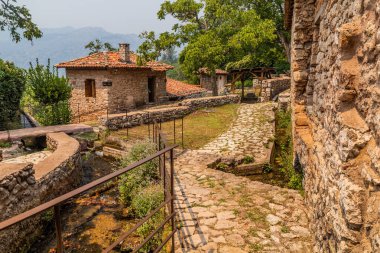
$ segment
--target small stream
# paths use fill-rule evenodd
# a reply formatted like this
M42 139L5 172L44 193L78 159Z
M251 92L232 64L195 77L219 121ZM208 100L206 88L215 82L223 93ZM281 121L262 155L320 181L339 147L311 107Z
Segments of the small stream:
M112 182L102 185L84 195L69 202L62 206L62 218L65 253L82 253L89 252L93 253L102 252L102 250L113 242L125 231L135 225L138 221L130 218L128 214L128 209L119 203L118 198L119 194L116 182ZM83 161L83 174L84 172L83 185L88 183L113 172L117 169L117 161L97 156L92 153L88 153L82 157ZM35 253L55 252L56 241L55 236L54 220L52 217L47 226L43 234L47 236L38 240L28 252ZM132 236L123 245L124 250L119 249L119 252L130 252L129 248L134 245L138 245L140 238Z

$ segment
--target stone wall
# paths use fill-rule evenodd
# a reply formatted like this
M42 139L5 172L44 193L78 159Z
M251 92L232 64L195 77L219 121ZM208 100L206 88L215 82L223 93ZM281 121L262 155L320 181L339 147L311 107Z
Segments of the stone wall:
M100 116L106 114L108 107L109 113L114 113L127 108L134 108L137 106L144 105L149 102L148 95L148 77L155 77L155 100L157 101L166 96L166 72L156 72L144 70L126 70L122 69L98 70L67 69L66 74L73 88L70 102L72 111L74 116L74 121L78 121L78 115L80 115L81 121L92 120L96 119ZM86 79L94 79L96 88L96 97L85 97L85 83ZM112 81L112 86L103 86L103 81Z
M302 167L305 176L304 181L306 200L311 209L310 214L312 230L315 235L315 252L380 252L380 102L380 28L380 2L376 0L341 0L333 1L295 0L292 33L292 95L294 127L294 141L296 160L296 165Z
M0 221L3 221L57 197L75 188L80 184L81 178L81 166L79 144L76 140L63 133L53 133L47 135L47 144L50 149L54 150L53 154L33 167L33 164L0 164ZM24 252L37 236L42 233L42 227L40 221L41 215L36 216L0 232L0 252L9 253Z
M267 102L271 100L279 94L284 91L290 88L290 85L291 81L290 77L278 77L280 78L268 79L262 81L262 85L260 101L263 102Z
M227 83L227 75L216 75L215 77L211 77L210 75L205 74L201 74L200 77L200 87L205 89L208 90L209 93L213 94L214 92L214 83L216 83L215 91L217 94L218 95L223 95L225 91L225 86Z
M177 103L166 106L162 106L139 111L134 111L127 114L117 114L105 116L101 117L100 122L103 126L106 126L111 129L118 129L131 127L140 125L145 124L162 121L162 122L180 118L191 113L201 108L214 107L232 103L240 103L240 96L236 95L229 95L227 96L208 97L187 99Z

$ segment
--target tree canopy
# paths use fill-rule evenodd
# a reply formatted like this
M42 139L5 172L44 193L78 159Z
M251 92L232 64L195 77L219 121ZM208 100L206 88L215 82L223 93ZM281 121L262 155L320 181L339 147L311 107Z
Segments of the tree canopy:
M274 66L280 63L286 62L286 45L288 37L282 25L283 15L282 5L284 0L177 0L173 1L165 1L158 12L158 18L162 20L171 15L179 21L173 26L171 31L157 35L153 32L146 32L141 35L145 40L137 51L141 59L141 63L158 58L171 47L185 46L179 57L181 68L188 77L193 77L200 67L207 67L212 73L217 67L226 69L262 66Z
M24 90L25 84L25 78L24 71L18 68L12 63L4 61L0 59L0 129L8 129L7 124L13 120L17 113L19 109L20 101Z
M7 30L9 31L13 41L18 42L20 41L22 37L23 37L30 41L34 38L38 38L42 37L42 33L39 29L35 23L33 23L31 15L29 11L25 6L21 6L17 5L17 0L0 0L0 30L3 31Z
M105 51L116 51L117 49L113 47L110 43L106 42L103 42L99 39L94 39L96 40L89 42L86 46L85 44L85 49L91 50L90 51L89 55L100 52Z

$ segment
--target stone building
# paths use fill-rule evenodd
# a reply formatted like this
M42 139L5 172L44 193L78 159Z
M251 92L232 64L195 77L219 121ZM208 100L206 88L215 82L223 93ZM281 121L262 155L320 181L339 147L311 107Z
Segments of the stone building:
M380 56L380 0L286 0L286 24L292 29L292 94L296 164L304 171L305 198L310 208L312 231L315 235L315 252L380 252Z
M137 56L129 50L129 44L120 44L119 52L103 52L97 53L81 58L58 64L57 67L66 69L66 74L73 88L71 101L72 111L75 116L82 115L90 116L104 115L107 110L111 113L159 101L166 98L166 71L174 67L163 63L155 62L150 62L146 65L141 66L137 64Z
M215 96L219 95L223 95L225 90L225 85L227 84L228 72L223 70L217 69L215 71L215 76L211 76L210 72L205 68L203 68L199 70L199 74L200 84L201 88L203 88L207 90ZM216 83L216 86L213 85Z

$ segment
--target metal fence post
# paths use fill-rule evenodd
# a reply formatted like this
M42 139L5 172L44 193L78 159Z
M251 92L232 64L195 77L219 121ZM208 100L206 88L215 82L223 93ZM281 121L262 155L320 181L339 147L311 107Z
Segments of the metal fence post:
M171 201L171 213L174 213L174 198L175 200L174 193L174 149L171 149L170 152L170 177L171 180L170 185L170 193L172 198ZM172 216L171 220L172 230L173 231L175 231L175 216ZM172 240L172 248L171 252L174 252L175 250L175 240L174 242L175 237L173 235Z
M173 127L174 131L174 144L176 144L176 119L174 118L173 124L174 123Z
M55 207L54 205L54 213L55 221L57 245L57 253L62 253L64 252L63 248L62 233L61 219L60 210L60 205L56 205Z
M184 149L184 116L182 116L182 149Z

